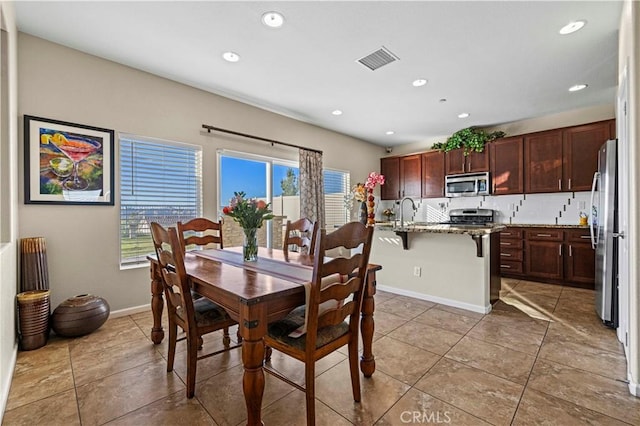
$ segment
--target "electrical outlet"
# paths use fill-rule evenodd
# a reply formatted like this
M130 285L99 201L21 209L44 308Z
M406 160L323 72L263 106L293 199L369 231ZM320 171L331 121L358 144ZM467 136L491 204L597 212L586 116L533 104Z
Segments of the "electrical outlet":
M421 276L421 267L415 266L414 269L414 276L419 277Z

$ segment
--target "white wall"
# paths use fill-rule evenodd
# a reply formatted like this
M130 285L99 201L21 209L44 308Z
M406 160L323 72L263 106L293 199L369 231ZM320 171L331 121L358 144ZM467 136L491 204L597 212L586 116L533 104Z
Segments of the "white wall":
M201 145L203 149L203 174L204 216L217 216L216 149L228 149L297 160L297 150L219 134L211 137L201 133L201 125L206 124L323 150L325 167L350 171L353 180L363 180L371 170L378 170L380 156L383 148L180 84L21 33L19 37L19 118L26 114L112 129L116 131ZM108 301L113 311L149 304L150 300L149 274L146 268L120 270L118 265L119 247L118 152L116 144L116 206L25 205L21 192L19 208L20 220L19 237L42 236L46 238L48 254L52 308L68 297L83 293L99 294Z
M15 309L17 289L17 263L16 259L18 226L17 204L18 200L18 185L17 181L18 171L18 137L17 88L17 32L13 4L9 2L0 1L0 25L8 34L8 62L7 66L9 79L8 93L2 92L0 96L8 103L8 114L2 116L8 116L8 123L1 122L0 126L8 126L8 132L2 129L4 135L9 137L0 139L0 175L3 179L0 183L0 196L2 200L0 215L0 220L2 227L0 245L0 424L2 419L7 400L17 352Z

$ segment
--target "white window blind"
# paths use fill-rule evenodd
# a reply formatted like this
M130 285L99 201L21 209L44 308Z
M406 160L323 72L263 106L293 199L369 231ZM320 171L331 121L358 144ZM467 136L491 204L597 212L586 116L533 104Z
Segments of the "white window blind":
M202 215L202 152L201 147L173 142L156 140L134 136L120 135L120 267L131 266L147 262L146 256L154 252L150 231L150 223L155 221L166 227L173 226L179 221L185 221Z
M325 207L325 217L327 232L331 232L332 229L343 225L349 221L349 213L345 206L345 198L348 194L350 190L350 177L349 173L326 169L323 171L324 185Z

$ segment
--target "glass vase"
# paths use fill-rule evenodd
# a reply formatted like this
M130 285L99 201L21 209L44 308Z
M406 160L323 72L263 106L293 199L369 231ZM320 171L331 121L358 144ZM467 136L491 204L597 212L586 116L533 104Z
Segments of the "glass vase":
M359 221L364 225L368 224L367 223L367 218L368 214L367 210L367 206L366 202L361 202L359 213Z
M243 228L244 233L243 246L243 257L244 261L257 261L258 253L257 232L257 228Z

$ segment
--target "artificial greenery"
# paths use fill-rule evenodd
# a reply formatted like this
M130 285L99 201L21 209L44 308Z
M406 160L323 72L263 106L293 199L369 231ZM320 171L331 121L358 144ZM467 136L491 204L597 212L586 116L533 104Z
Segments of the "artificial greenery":
M482 152L486 143L505 136L505 132L499 131L488 133L481 129L470 127L456 132L448 138L446 142L438 142L431 147L445 152L461 148L464 150L464 155L467 156L471 151Z

